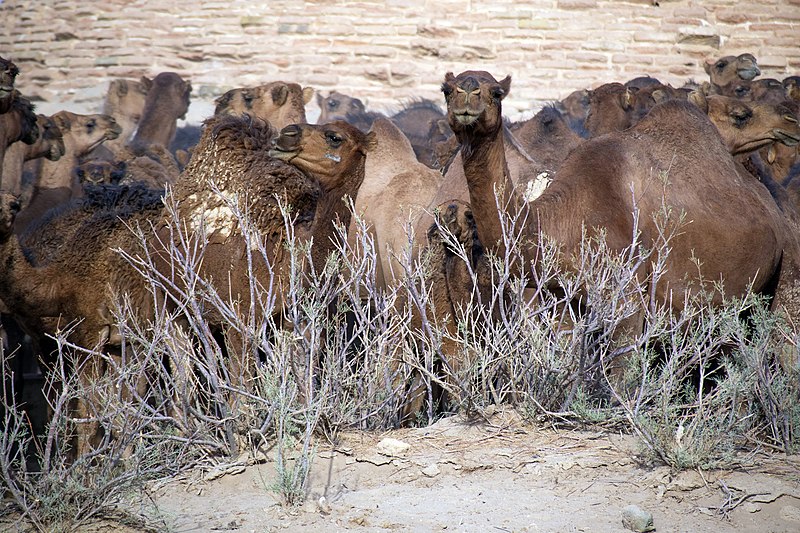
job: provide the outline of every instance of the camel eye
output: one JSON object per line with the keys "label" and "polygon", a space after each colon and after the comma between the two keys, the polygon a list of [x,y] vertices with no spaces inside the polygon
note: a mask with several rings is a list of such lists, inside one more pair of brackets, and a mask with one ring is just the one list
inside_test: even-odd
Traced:
{"label": "camel eye", "polygon": [[722,70],[729,64],[725,61],[718,61],[715,66],[718,70]]}
{"label": "camel eye", "polygon": [[94,130],[96,126],[96,123],[93,119],[86,124],[86,128],[89,133],[90,133]]}
{"label": "camel eye", "polygon": [[743,127],[749,120],[752,116],[752,112],[748,109],[737,109],[732,112],[731,115],[732,118],[736,127],[739,128]]}
{"label": "camel eye", "polygon": [[336,133],[332,132],[328,132],[326,135],[326,139],[329,145],[334,148],[338,148],[343,142],[343,138]]}
{"label": "camel eye", "polygon": [[496,99],[500,99],[505,93],[505,92],[501,87],[496,87],[492,89],[491,93],[492,97]]}
{"label": "camel eye", "polygon": [[337,108],[339,104],[339,102],[334,100],[329,100],[327,103],[327,107],[331,110],[333,110]]}
{"label": "camel eye", "polygon": [[738,97],[742,97],[748,94],[749,92],[749,88],[744,86],[737,86],[734,91],[735,95]]}
{"label": "camel eye", "polygon": [[245,104],[249,107],[250,107],[254,99],[252,95],[248,93],[244,93],[242,97]]}
{"label": "camel eye", "polygon": [[446,83],[442,85],[441,89],[445,97],[449,97],[452,93],[453,89],[450,85]]}

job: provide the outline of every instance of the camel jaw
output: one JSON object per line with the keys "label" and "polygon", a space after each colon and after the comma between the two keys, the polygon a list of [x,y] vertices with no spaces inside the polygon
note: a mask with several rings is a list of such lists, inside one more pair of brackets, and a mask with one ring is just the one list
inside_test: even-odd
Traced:
{"label": "camel jaw", "polygon": [[779,129],[775,129],[773,132],[775,136],[777,141],[787,146],[794,146],[800,143],[800,135],[790,133],[784,130]]}

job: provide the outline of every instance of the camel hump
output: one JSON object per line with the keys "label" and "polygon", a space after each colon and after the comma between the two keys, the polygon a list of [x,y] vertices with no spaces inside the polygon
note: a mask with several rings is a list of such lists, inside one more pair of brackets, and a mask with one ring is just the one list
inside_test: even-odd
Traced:
{"label": "camel hump", "polygon": [[374,133],[377,141],[376,153],[382,152],[389,156],[394,157],[411,158],[416,161],[416,156],[410,141],[397,125],[388,118],[384,117],[378,117],[373,123],[370,131]]}

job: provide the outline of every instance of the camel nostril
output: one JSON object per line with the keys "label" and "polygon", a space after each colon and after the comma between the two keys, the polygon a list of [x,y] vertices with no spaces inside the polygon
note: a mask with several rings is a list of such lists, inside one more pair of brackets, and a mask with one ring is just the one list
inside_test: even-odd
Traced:
{"label": "camel nostril", "polygon": [[300,135],[301,129],[299,125],[294,124],[284,127],[281,131],[281,136],[291,137],[295,137]]}

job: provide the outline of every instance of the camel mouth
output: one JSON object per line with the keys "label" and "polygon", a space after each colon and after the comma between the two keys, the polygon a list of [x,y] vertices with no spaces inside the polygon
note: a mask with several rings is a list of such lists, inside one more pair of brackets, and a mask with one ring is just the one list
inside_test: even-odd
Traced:
{"label": "camel mouth", "polygon": [[741,79],[749,81],[753,79],[762,73],[759,68],[755,66],[750,67],[737,70],[737,74]]}
{"label": "camel mouth", "polygon": [[60,145],[55,145],[51,147],[49,152],[46,158],[51,161],[56,161],[60,159],[65,153],[65,148],[63,145],[59,146]]}
{"label": "camel mouth", "polygon": [[298,155],[299,152],[295,150],[284,150],[276,146],[268,152],[269,156],[283,161],[288,162]]}
{"label": "camel mouth", "polygon": [[778,141],[787,146],[794,146],[800,144],[800,134],[796,134],[788,132],[784,130],[776,129],[774,133]]}
{"label": "camel mouth", "polygon": [[455,118],[460,124],[464,125],[468,125],[472,124],[478,120],[480,113],[475,113],[468,111],[463,111],[454,113]]}

